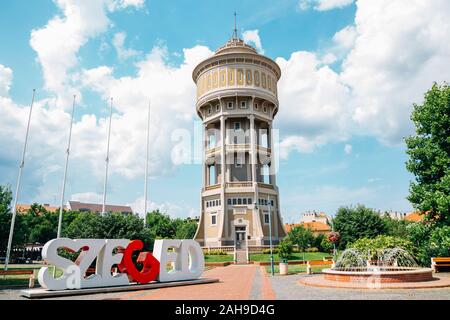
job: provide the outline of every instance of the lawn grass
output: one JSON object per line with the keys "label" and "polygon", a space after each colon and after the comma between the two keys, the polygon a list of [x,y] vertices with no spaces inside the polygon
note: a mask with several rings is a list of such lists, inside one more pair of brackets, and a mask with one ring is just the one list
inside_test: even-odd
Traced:
{"label": "lawn grass", "polygon": [[234,255],[229,254],[225,255],[210,255],[204,254],[205,262],[232,262],[234,259]]}
{"label": "lawn grass", "polygon": [[[287,260],[292,261],[299,261],[319,260],[323,260],[323,258],[330,255],[329,253],[317,252],[307,252],[303,253],[292,253],[289,259]],[[259,261],[270,262],[270,254],[267,254],[258,253],[254,254],[250,254],[250,260],[253,261]],[[278,254],[274,254],[274,261],[277,262],[280,260]],[[303,256],[304,256],[304,260],[303,260]]]}
{"label": "lawn grass", "polygon": [[[0,287],[23,286],[28,286],[29,282],[30,275],[0,275]],[[34,269],[34,277],[37,281],[38,272],[40,268],[44,266],[40,264],[11,264],[8,266],[8,270]],[[62,270],[57,269],[56,276],[58,277],[62,275]],[[0,269],[4,270],[4,265],[0,265]]]}
{"label": "lawn grass", "polygon": [[[306,265],[289,265],[288,268],[288,274],[306,273]],[[321,273],[323,269],[326,269],[330,267],[328,266],[314,266],[311,268],[313,273]],[[274,267],[274,270],[275,274],[279,274],[279,267],[277,263]],[[265,266],[267,274],[271,274],[271,266]]]}

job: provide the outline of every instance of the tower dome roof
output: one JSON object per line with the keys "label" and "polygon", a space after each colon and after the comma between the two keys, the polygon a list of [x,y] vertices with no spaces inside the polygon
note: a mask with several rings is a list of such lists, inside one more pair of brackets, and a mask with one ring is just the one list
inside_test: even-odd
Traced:
{"label": "tower dome roof", "polygon": [[226,42],[226,44],[222,46],[217,49],[214,55],[217,55],[231,53],[250,53],[257,54],[257,52],[255,48],[247,44],[241,39],[233,37],[234,38],[232,38]]}

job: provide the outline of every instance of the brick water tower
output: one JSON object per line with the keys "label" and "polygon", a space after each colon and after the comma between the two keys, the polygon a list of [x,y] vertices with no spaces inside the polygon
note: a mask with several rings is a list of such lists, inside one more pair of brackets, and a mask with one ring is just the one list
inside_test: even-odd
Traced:
{"label": "brick water tower", "polygon": [[193,79],[197,87],[197,97],[196,108],[198,115],[203,120],[204,139],[203,186],[201,192],[200,222],[194,239],[204,247],[241,250],[269,245],[269,234],[272,234],[273,243],[277,244],[286,234],[280,212],[279,198],[274,161],[272,124],[279,107],[277,95],[277,83],[281,75],[280,67],[272,60],[260,54],[251,46],[238,39],[236,28],[233,36],[226,44],[218,49],[213,56],[201,62],[193,71]]}

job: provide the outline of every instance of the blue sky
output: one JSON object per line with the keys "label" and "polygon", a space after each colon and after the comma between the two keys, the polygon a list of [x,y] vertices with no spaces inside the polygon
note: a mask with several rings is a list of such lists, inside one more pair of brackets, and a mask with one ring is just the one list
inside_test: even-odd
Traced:
{"label": "blue sky", "polygon": [[[176,129],[191,132],[198,121],[195,112],[195,89],[190,74],[197,63],[208,56],[231,36],[234,10],[238,12],[238,30],[243,39],[256,46],[261,43],[259,50],[280,64],[283,74],[279,85],[280,111],[274,126],[279,129],[282,153],[278,178],[282,215],[286,221],[296,221],[305,210],[316,210],[334,214],[338,207],[360,203],[382,210],[408,211],[413,209],[406,199],[411,176],[405,169],[406,154],[402,137],[413,133],[409,116],[413,102],[420,103],[424,92],[436,81],[448,80],[450,73],[445,63],[450,51],[444,40],[448,25],[435,23],[450,12],[448,2],[438,0],[427,4],[417,1],[408,2],[407,11],[405,1],[329,0],[189,1],[99,0],[91,1],[57,0],[16,0],[0,4],[0,182],[15,186],[18,166],[32,88],[37,88],[38,94],[20,199],[21,203],[36,202],[58,204],[61,185],[71,99],[74,93],[78,94],[73,146],[66,199],[98,201],[102,192],[106,123],[109,95],[117,97],[114,113],[108,203],[129,204],[138,209],[142,203],[146,105],[149,97],[153,102],[152,140],[149,195],[151,208],[160,208],[176,216],[198,215],[201,169],[199,164],[175,164],[171,155],[175,144],[171,136]],[[176,88],[168,92],[168,82]]]}

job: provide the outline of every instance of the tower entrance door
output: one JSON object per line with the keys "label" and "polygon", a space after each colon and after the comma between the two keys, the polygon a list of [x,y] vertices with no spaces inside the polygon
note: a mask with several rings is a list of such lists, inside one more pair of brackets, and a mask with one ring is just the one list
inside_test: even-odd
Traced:
{"label": "tower entrance door", "polygon": [[246,227],[236,227],[235,230],[235,235],[236,249],[244,249],[246,246]]}

